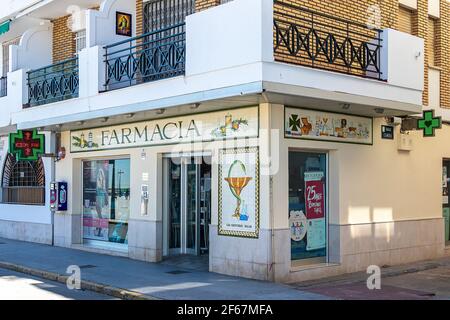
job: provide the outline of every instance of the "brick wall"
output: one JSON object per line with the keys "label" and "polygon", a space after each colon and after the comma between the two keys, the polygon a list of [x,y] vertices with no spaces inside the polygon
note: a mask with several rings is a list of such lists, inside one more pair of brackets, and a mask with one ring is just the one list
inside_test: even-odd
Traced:
{"label": "brick wall", "polygon": [[437,66],[441,68],[441,90],[440,95],[441,103],[441,107],[450,108],[450,31],[450,3],[446,1],[441,1],[440,18],[436,25],[436,57],[435,57]]}
{"label": "brick wall", "polygon": [[[368,14],[367,9],[372,5],[379,5],[382,16],[382,28],[389,28],[398,29],[398,11],[399,5],[398,0],[360,0],[356,1],[352,0],[328,1],[322,0],[283,0],[284,3],[292,4],[337,17],[365,24],[367,21]],[[441,107],[450,107],[450,31],[450,4],[446,1],[441,1],[440,19],[436,22],[436,45],[435,49],[436,61],[436,65],[441,68]],[[425,60],[424,81],[423,104],[428,106],[428,52],[427,48],[428,36],[428,0],[418,0],[418,9],[414,12],[413,25],[413,34],[422,38],[425,40]],[[342,68],[335,67],[335,71],[342,71]],[[277,60],[284,60],[276,55],[275,55]],[[284,62],[295,62],[291,60],[287,61]]]}
{"label": "brick wall", "polygon": [[52,21],[53,25],[53,40],[52,55],[53,63],[55,63],[72,58],[74,56],[76,48],[75,39],[75,35],[68,27],[67,23],[69,16],[65,16]]}
{"label": "brick wall", "polygon": [[198,12],[220,4],[221,1],[219,0],[196,0],[196,11]]}

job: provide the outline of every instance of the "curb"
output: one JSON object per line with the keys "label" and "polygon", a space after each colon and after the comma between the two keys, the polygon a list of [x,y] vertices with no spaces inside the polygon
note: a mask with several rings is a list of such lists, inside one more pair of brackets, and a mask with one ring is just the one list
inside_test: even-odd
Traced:
{"label": "curb", "polygon": [[[81,280],[81,289],[90,291],[106,295],[125,300],[162,300],[162,299],[155,297],[128,290],[90,281]],[[67,280],[69,276],[47,271],[32,268],[12,263],[0,261],[0,268],[9,270],[57,282],[61,283],[66,284]]]}

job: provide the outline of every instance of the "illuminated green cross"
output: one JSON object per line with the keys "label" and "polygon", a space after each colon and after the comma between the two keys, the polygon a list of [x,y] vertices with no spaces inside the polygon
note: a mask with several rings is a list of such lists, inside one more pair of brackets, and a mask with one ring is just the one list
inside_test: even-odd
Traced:
{"label": "illuminated green cross", "polygon": [[424,137],[433,137],[435,134],[435,130],[437,129],[441,129],[442,125],[442,121],[441,117],[435,117],[434,114],[434,110],[428,110],[423,112],[423,119],[419,119],[418,122],[418,129],[422,129]]}

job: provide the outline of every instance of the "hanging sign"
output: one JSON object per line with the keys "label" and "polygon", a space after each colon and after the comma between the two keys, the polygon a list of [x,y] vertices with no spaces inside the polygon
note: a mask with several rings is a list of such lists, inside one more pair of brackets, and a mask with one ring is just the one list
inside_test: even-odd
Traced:
{"label": "hanging sign", "polygon": [[45,134],[38,134],[36,130],[20,130],[16,133],[9,134],[9,152],[16,155],[18,161],[24,160],[25,161],[34,161],[38,160],[39,155],[44,154],[45,150]]}
{"label": "hanging sign", "polygon": [[258,113],[258,107],[247,107],[230,110],[221,111],[171,118],[153,120],[115,126],[71,131],[71,152],[77,152],[90,151],[149,146],[156,145],[212,141],[217,140],[258,137],[259,126]]}
{"label": "hanging sign", "polygon": [[306,250],[308,251],[320,249],[326,247],[326,226],[325,203],[325,185],[323,180],[324,174],[323,172],[305,172],[305,205],[307,224],[307,245]]}
{"label": "hanging sign", "polygon": [[372,137],[373,127],[373,122],[372,118],[312,110],[286,107],[285,110],[285,137],[302,139],[352,143],[372,145],[373,141]]}
{"label": "hanging sign", "polygon": [[434,137],[435,135],[435,130],[437,129],[441,129],[442,127],[442,118],[440,117],[435,117],[435,115],[434,110],[426,110],[428,111],[423,111],[423,118],[418,120],[417,125],[418,129],[424,130],[423,131],[423,136],[426,137]]}

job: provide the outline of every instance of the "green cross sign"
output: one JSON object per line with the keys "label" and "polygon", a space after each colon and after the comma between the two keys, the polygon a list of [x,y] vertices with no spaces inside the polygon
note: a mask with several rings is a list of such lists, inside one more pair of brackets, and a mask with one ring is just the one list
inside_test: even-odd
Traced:
{"label": "green cross sign", "polygon": [[43,154],[45,150],[45,136],[42,134],[38,134],[36,130],[20,130],[16,133],[11,133],[9,136],[9,152],[16,155],[17,160],[34,161],[38,159],[39,155]]}
{"label": "green cross sign", "polygon": [[423,131],[423,136],[426,137],[431,137],[435,136],[435,130],[437,129],[441,129],[442,125],[442,118],[440,117],[435,117],[434,114],[434,110],[428,110],[423,112],[423,118],[418,120],[418,129],[424,130]]}
{"label": "green cross sign", "polygon": [[300,118],[299,120],[298,115],[292,114],[289,120],[289,126],[292,130],[293,131],[298,131],[301,125],[300,122]]}

